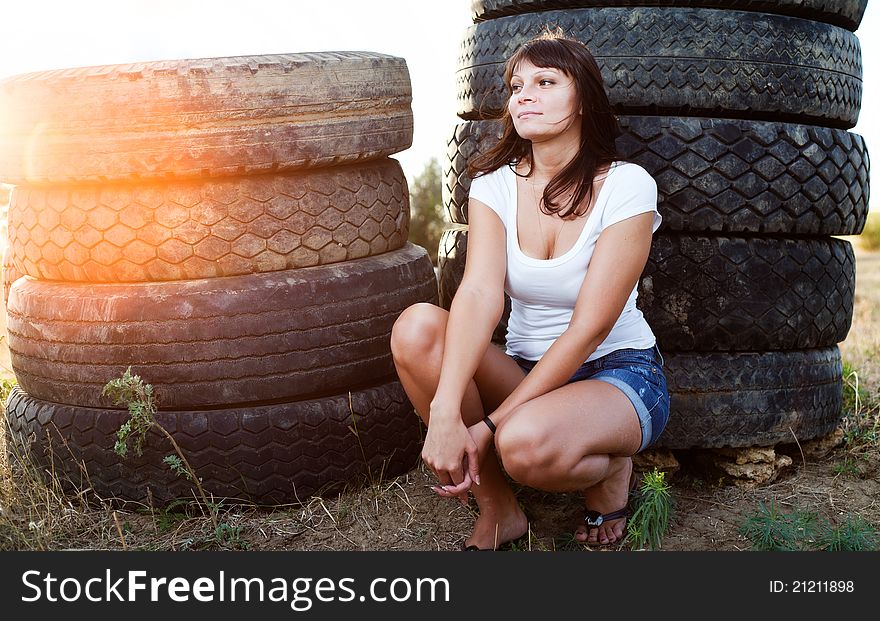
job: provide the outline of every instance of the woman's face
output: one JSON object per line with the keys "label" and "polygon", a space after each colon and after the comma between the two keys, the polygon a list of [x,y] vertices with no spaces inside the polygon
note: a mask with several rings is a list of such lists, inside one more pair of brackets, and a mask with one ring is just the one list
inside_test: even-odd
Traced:
{"label": "woman's face", "polygon": [[579,139],[580,127],[580,105],[574,80],[559,69],[544,67],[537,67],[525,59],[515,67],[511,80],[511,92],[508,107],[514,126],[519,136],[533,142],[541,142],[567,134],[575,134]]}

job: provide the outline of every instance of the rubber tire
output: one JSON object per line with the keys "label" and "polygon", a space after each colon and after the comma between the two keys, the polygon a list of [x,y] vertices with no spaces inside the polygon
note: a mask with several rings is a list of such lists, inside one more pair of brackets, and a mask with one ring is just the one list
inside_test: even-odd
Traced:
{"label": "rubber tire", "polygon": [[[645,270],[640,279],[637,303],[656,336],[662,351],[755,351],[800,349],[831,346],[845,339],[851,325],[854,294],[855,260],[851,244],[843,240],[705,237],[656,234]],[[447,229],[440,244],[440,305],[448,309],[463,275],[466,258],[467,231],[464,227]],[[506,297],[505,313],[492,339],[504,345],[510,300]]]}
{"label": "rubber tire", "polygon": [[383,157],[411,147],[413,127],[410,81],[405,59],[369,52],[327,52],[160,61],[48,71],[14,76],[0,81],[0,107],[4,121],[0,133],[0,168],[3,180],[12,184],[209,177],[286,171]]}
{"label": "rubber tire", "polygon": [[86,407],[112,407],[109,400],[100,395],[107,381],[121,376],[128,367],[154,386],[159,408],[223,407],[310,398],[371,385],[396,375],[390,353],[390,330],[398,315],[412,303],[437,301],[436,277],[425,249],[408,243],[404,248],[378,256],[324,266],[244,276],[158,283],[122,284],[61,283],[22,278],[12,285],[7,311],[10,354],[13,368],[21,388],[37,399]]}
{"label": "rubber tire", "polygon": [[[804,125],[707,118],[620,116],[623,133],[616,142],[621,158],[641,165],[657,180],[663,232],[695,232],[802,235],[856,235],[862,232],[867,218],[870,189],[868,152],[862,136],[844,130]],[[496,144],[500,138],[499,121],[467,121],[456,126],[447,145],[447,165],[443,198],[452,222],[466,224],[470,179],[467,173],[468,161]]]}
{"label": "rubber tire", "polygon": [[847,128],[855,126],[861,103],[862,75],[859,39],[844,28],[802,19],[760,13],[704,9],[639,7],[551,11],[500,18],[476,24],[465,32],[457,77],[459,117],[469,120],[498,118],[509,97],[503,81],[503,63],[520,44],[541,33],[548,25],[561,27],[568,35],[587,44],[601,68],[608,96],[617,114],[702,116],[792,122]]}
{"label": "rubber tire", "polygon": [[663,353],[665,360],[664,370],[670,392],[670,420],[655,447],[673,449],[763,446],[807,440],[829,434],[841,420],[843,387],[841,355],[837,346],[819,349],[736,353]]}
{"label": "rubber tire", "polygon": [[223,277],[322,265],[380,254],[401,247],[408,239],[409,205],[406,177],[397,161],[386,158],[374,162],[290,173],[208,180],[53,186],[15,186],[10,207],[10,240],[18,271],[36,278],[72,282],[140,282]]}
{"label": "rubber tire", "polygon": [[[454,296],[463,278],[467,252],[467,237],[468,231],[466,226],[455,226],[447,229],[443,232],[439,245],[438,256],[439,278],[439,301],[442,308],[449,310]],[[504,297],[505,303],[503,314],[492,335],[492,342],[503,347],[506,343],[507,325],[510,313],[510,298],[506,293]]]}
{"label": "rubber tire", "polygon": [[[396,381],[324,398],[252,407],[190,411],[157,411],[156,420],[173,436],[209,495],[264,504],[299,503],[314,494],[336,493],[367,478],[384,480],[407,472],[417,464],[421,447],[421,425],[400,384]],[[114,453],[117,429],[128,419],[128,411],[86,408],[41,401],[15,386],[8,399],[5,412],[15,453],[29,455],[32,462],[51,471],[70,489],[90,488],[96,495],[163,505],[177,498],[192,498],[198,494],[193,485],[162,462],[175,449],[156,429],[149,431],[141,457],[131,450],[125,459]]]}
{"label": "rubber tire", "polygon": [[648,262],[640,280],[638,305],[655,334],[662,351],[767,351],[829,347],[845,340],[852,321],[855,283],[855,259],[851,243],[838,239],[799,239],[744,237],[709,237],[694,235],[658,235],[654,237]]}
{"label": "rubber tire", "polygon": [[867,6],[867,0],[848,0],[844,2],[825,0],[472,0],[472,17],[475,22],[511,15],[548,10],[616,6],[640,6],[644,5],[678,7],[692,6],[750,11],[761,11],[783,15],[788,15],[830,23],[853,31],[857,30]]}

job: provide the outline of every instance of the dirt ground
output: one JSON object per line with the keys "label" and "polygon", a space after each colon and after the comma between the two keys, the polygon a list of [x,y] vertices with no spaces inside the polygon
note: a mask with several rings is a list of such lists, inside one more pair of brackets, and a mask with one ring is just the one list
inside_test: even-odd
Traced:
{"label": "dirt ground", "polygon": [[[315,497],[303,504],[270,510],[237,506],[223,511],[219,519],[227,529],[222,543],[211,537],[211,524],[203,517],[170,512],[162,514],[134,507],[96,507],[91,527],[58,527],[43,545],[52,549],[174,549],[229,547],[254,550],[456,550],[469,533],[475,516],[475,504],[468,507],[436,497],[428,488],[434,481],[421,464],[403,476],[354,489],[335,496]],[[684,451],[674,453],[679,467],[667,470],[674,504],[670,526],[662,542],[663,550],[729,551],[750,549],[751,543],[738,531],[748,517],[756,515],[760,505],[774,503],[782,512],[812,511],[838,525],[849,516],[859,516],[880,531],[880,459],[876,442],[855,452],[852,446],[840,445],[832,450],[794,444],[775,447],[777,455],[787,454],[791,463],[776,470],[774,479],[757,485],[740,484],[712,465],[714,452]],[[857,291],[853,327],[841,349],[870,397],[868,406],[863,405],[863,416],[875,419],[880,388],[880,252],[858,251]],[[552,494],[522,487],[518,495],[530,522],[530,539],[516,549],[546,550],[588,549],[570,538],[582,503],[576,494]],[[0,348],[0,373],[11,371],[4,336]],[[624,544],[605,549],[625,549]]]}

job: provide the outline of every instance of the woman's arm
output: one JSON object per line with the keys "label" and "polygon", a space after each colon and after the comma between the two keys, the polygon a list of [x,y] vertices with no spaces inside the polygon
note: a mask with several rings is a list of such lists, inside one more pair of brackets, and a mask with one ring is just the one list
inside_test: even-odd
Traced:
{"label": "woman's arm", "polygon": [[504,283],[506,271],[506,232],[500,218],[486,205],[472,198],[469,202],[469,227],[467,253],[464,275],[451,304],[445,342],[445,350],[438,387],[431,408],[451,405],[456,408],[460,407],[465,391],[490,343],[491,336],[503,313],[504,301]]}
{"label": "woman's arm", "polygon": [[[465,481],[478,480],[478,457],[476,447],[461,417],[461,406],[465,391],[489,345],[492,334],[503,312],[504,301],[503,290],[506,268],[506,231],[498,215],[482,202],[472,199],[469,203],[469,227],[467,255],[464,274],[451,305],[444,346],[444,352],[437,391],[431,403],[428,430],[422,452],[422,459],[437,475],[441,485],[459,484]],[[464,456],[468,456],[467,469],[463,468]]]}

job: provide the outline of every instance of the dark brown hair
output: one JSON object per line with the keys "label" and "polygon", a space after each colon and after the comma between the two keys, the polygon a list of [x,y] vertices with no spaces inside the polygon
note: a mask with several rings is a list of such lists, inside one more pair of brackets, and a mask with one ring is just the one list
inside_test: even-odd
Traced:
{"label": "dark brown hair", "polygon": [[[581,144],[577,155],[545,186],[541,209],[548,214],[556,213],[564,218],[573,214],[582,215],[592,200],[593,180],[598,169],[620,159],[615,143],[620,131],[617,119],[613,113],[603,82],[600,70],[593,56],[584,44],[564,36],[558,32],[547,32],[522,44],[506,61],[504,76],[508,97],[511,93],[511,76],[520,62],[527,61],[538,67],[558,69],[573,79],[577,95],[582,104],[581,127]],[[487,152],[476,157],[468,164],[468,173],[472,178],[521,161],[528,162],[530,169],[526,176],[531,175],[533,162],[531,141],[521,138],[516,131],[506,104],[502,115],[503,131],[500,141]],[[569,209],[561,214],[562,206],[555,203],[556,199],[570,188],[574,190],[574,198]],[[575,208],[582,205],[584,209],[578,213]]]}

